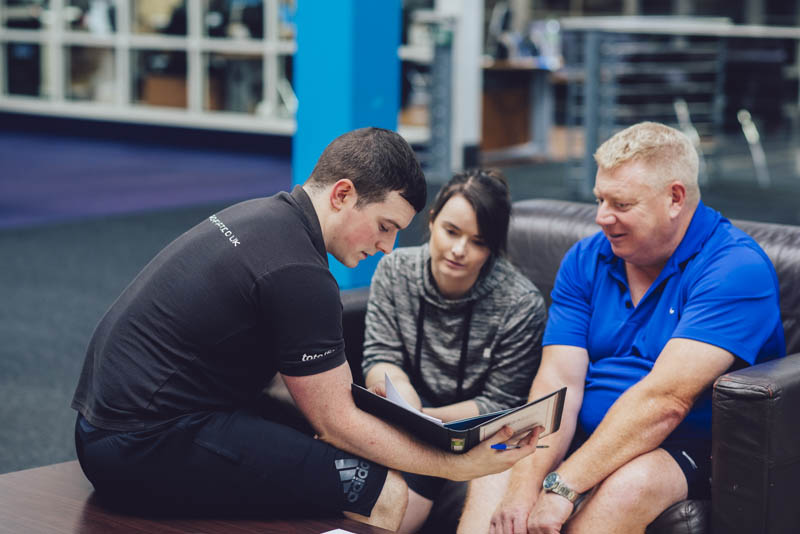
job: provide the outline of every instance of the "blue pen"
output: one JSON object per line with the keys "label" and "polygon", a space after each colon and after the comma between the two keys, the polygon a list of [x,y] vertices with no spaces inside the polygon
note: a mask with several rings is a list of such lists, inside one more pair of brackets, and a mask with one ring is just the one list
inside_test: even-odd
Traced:
{"label": "blue pen", "polygon": [[[494,444],[490,448],[501,451],[506,450],[516,449],[522,447],[519,445],[512,445],[510,446],[504,443],[500,443]],[[548,448],[548,445],[537,445],[536,448]]]}

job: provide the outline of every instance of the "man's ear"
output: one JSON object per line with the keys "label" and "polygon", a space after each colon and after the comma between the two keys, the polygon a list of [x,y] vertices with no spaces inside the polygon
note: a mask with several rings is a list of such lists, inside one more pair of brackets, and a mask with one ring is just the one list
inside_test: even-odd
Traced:
{"label": "man's ear", "polygon": [[681,182],[676,180],[670,186],[670,214],[674,217],[680,213],[686,204],[686,198],[687,194],[685,185]]}
{"label": "man's ear", "polygon": [[357,200],[357,194],[354,185],[350,179],[339,179],[333,186],[331,190],[330,197],[331,207],[334,211],[338,211],[350,204],[354,205]]}

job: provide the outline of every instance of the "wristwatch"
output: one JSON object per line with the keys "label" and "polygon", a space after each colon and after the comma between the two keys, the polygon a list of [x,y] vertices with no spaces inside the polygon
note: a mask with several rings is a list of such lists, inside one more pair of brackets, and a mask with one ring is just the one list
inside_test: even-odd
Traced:
{"label": "wristwatch", "polygon": [[554,471],[550,473],[544,478],[542,486],[545,491],[552,492],[557,494],[567,499],[577,507],[583,497],[583,495],[569,488],[563,481],[558,473]]}

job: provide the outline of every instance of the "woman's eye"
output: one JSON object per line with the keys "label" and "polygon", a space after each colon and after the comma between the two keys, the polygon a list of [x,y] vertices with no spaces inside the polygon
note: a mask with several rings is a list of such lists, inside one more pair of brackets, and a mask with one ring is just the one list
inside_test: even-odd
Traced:
{"label": "woman's eye", "polygon": [[387,226],[381,224],[380,226],[379,224],[379,230],[384,233],[389,231]]}

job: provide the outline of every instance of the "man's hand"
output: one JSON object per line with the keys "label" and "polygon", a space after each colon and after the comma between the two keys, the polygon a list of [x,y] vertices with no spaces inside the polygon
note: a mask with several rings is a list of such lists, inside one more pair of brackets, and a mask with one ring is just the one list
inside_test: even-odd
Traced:
{"label": "man's hand", "polygon": [[527,529],[528,534],[559,534],[564,524],[569,518],[573,510],[574,505],[567,499],[559,495],[549,492],[542,491],[528,518]]}
{"label": "man's hand", "polygon": [[507,492],[495,511],[490,522],[489,534],[527,534],[528,518],[534,503],[530,496],[517,493],[518,492]]}
{"label": "man's hand", "polygon": [[517,462],[535,451],[539,435],[544,428],[538,427],[527,436],[518,442],[519,448],[512,448],[500,451],[491,448],[492,445],[505,442],[514,434],[511,427],[506,425],[491,437],[472,448],[469,452],[459,455],[448,455],[454,464],[452,480],[471,480],[479,477],[501,472],[511,468]]}

